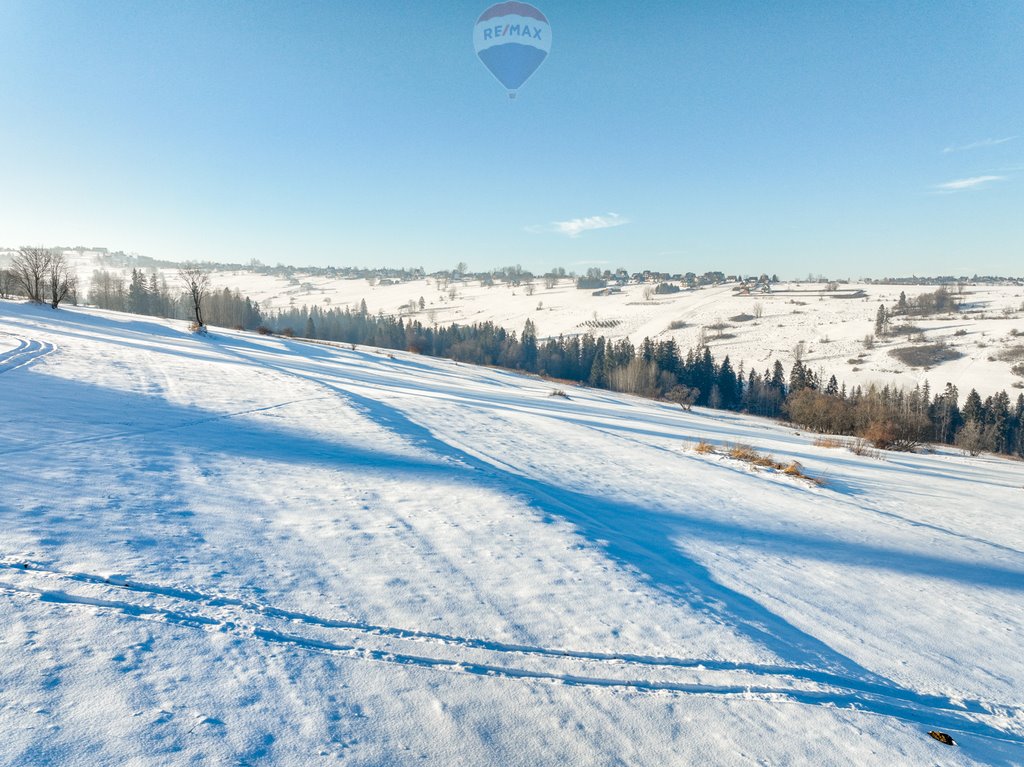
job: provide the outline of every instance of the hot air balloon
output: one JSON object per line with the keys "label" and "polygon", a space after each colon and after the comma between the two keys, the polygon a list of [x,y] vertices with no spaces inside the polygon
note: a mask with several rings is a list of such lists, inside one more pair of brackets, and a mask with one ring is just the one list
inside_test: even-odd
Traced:
{"label": "hot air balloon", "polygon": [[510,98],[515,98],[516,92],[537,69],[545,59],[550,51],[551,39],[551,29],[546,17],[537,9],[526,3],[511,1],[497,3],[486,10],[478,19],[474,29],[474,45],[477,55],[492,74],[508,90]]}

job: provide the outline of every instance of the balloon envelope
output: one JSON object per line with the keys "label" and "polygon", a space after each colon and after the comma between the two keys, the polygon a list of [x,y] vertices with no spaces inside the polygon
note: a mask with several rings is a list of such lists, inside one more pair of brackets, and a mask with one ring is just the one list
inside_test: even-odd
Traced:
{"label": "balloon envelope", "polygon": [[550,52],[551,30],[548,21],[542,13],[532,6],[521,2],[502,2],[489,7],[479,18],[474,29],[474,45],[477,55],[494,76],[511,92],[517,91],[536,70]]}

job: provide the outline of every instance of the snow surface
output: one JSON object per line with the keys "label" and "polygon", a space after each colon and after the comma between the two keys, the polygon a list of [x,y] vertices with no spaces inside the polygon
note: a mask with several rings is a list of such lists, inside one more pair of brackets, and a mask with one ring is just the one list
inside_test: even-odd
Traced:
{"label": "snow surface", "polygon": [[[0,302],[0,765],[183,764],[901,764],[1024,764],[1024,463],[988,456],[887,454],[881,459],[813,446],[811,437],[761,419],[670,406],[579,387],[558,398],[541,379],[405,354],[307,344],[216,329],[207,339],[187,334],[184,323]],[[798,460],[823,486],[692,450],[701,438],[719,446],[740,441],[783,460]],[[949,748],[926,736],[932,728],[952,734],[960,746]]]}

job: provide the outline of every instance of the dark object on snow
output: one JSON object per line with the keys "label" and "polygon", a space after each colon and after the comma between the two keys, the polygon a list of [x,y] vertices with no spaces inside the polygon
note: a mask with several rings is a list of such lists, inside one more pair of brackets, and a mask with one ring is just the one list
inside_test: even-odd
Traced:
{"label": "dark object on snow", "polygon": [[932,738],[948,746],[955,746],[957,745],[954,739],[949,735],[945,733],[933,730],[928,733]]}

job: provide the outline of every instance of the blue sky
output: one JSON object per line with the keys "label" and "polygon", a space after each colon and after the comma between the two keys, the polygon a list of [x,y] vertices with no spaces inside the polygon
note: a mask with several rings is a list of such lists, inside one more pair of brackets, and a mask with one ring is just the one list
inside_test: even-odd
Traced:
{"label": "blue sky", "polygon": [[490,3],[232,2],[59,2],[3,0],[0,11],[0,244],[99,245],[163,258],[448,268],[463,260],[474,269],[517,263],[532,269],[614,267],[864,276],[949,273],[1024,273],[1024,3],[867,2],[535,2],[552,23],[552,54],[512,102],[475,56],[472,45],[473,22]]}

